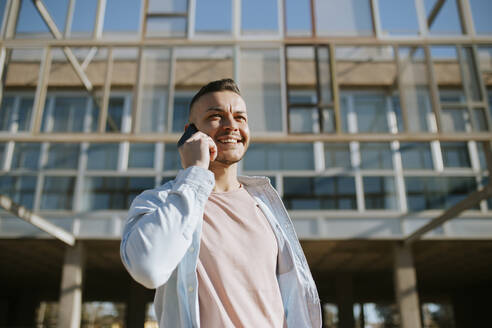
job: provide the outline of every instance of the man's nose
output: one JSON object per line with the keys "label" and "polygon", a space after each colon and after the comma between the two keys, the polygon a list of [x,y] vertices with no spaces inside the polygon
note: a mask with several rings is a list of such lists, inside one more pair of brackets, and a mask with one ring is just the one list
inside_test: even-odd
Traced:
{"label": "man's nose", "polygon": [[224,119],[223,120],[223,127],[227,129],[236,130],[238,129],[238,124],[234,118],[233,115],[225,115]]}

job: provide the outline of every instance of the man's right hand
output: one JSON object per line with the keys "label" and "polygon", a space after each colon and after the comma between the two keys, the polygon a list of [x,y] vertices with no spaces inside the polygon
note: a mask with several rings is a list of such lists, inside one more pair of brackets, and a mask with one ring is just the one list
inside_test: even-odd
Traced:
{"label": "man's right hand", "polygon": [[217,156],[217,147],[213,140],[209,136],[204,133],[199,131],[192,135],[183,145],[178,148],[180,155],[182,165],[184,169],[185,169],[191,166],[199,166],[208,169],[211,162],[215,160]]}

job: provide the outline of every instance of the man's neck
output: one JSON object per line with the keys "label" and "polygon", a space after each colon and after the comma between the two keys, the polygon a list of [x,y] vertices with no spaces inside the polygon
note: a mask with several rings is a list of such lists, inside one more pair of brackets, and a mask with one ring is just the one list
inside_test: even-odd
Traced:
{"label": "man's neck", "polygon": [[226,192],[238,189],[240,185],[237,178],[237,164],[233,164],[231,165],[211,165],[210,170],[214,173],[215,177],[215,183],[214,192]]}

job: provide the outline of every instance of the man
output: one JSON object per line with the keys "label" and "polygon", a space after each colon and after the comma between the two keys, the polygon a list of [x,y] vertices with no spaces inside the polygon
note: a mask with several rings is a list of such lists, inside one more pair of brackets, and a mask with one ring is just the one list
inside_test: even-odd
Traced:
{"label": "man", "polygon": [[194,123],[198,130],[179,149],[183,169],[175,179],[155,189],[143,192],[132,203],[121,243],[121,256],[125,266],[133,278],[147,288],[157,288],[154,303],[160,327],[280,327],[321,327],[320,301],[310,271],[288,215],[278,195],[265,177],[237,177],[237,165],[247,150],[250,140],[246,106],[234,81],[229,78],[206,84],[193,98],[190,105],[189,124]]}

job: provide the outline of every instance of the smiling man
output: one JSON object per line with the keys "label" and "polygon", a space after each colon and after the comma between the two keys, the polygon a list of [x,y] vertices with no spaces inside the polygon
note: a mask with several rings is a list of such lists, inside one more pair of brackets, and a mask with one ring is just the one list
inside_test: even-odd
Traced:
{"label": "smiling man", "polygon": [[135,280],[148,288],[157,288],[154,303],[160,327],[321,327],[321,312],[319,298],[310,271],[288,215],[278,195],[265,177],[237,177],[237,164],[244,156],[250,141],[246,104],[233,80],[225,79],[208,83],[193,97],[190,107],[189,124],[193,123],[199,131],[192,135],[179,149],[183,169],[175,179],[155,189],[143,192],[132,203],[121,243],[121,255],[124,265]]}

